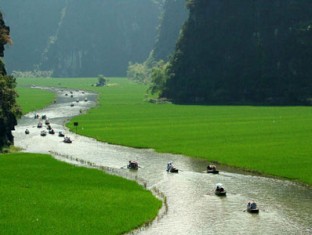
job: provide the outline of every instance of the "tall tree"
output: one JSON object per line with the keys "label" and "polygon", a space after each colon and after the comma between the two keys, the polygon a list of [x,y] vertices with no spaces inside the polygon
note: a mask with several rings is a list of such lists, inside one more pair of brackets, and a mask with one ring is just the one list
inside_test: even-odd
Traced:
{"label": "tall tree", "polygon": [[10,36],[10,28],[4,24],[2,13],[0,11],[0,54],[1,58],[0,63],[0,151],[6,146],[13,144],[14,137],[13,139],[12,131],[17,123],[17,118],[21,113],[16,103],[16,99],[15,99],[17,95],[14,89],[16,85],[15,79],[12,77],[7,75],[4,64],[2,58],[4,54],[4,45],[12,42]]}

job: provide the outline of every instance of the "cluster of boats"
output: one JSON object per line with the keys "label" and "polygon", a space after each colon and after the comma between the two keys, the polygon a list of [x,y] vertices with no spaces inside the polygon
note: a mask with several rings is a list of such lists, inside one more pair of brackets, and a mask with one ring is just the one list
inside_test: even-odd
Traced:
{"label": "cluster of boats", "polygon": [[[226,196],[226,192],[227,193],[225,189],[221,183],[217,183],[214,191],[215,195],[222,197]],[[250,202],[248,202],[247,207],[247,212],[252,213],[259,213],[259,209],[254,201]],[[171,161],[167,163],[166,171],[170,173],[178,173],[179,171],[178,169],[173,166],[173,162]],[[207,173],[214,174],[219,174],[219,172],[216,167],[215,165],[209,164],[207,167]],[[138,162],[136,161],[129,161],[129,163],[127,166],[128,169],[133,170],[138,170],[139,166]]]}
{"label": "cluster of boats", "polygon": [[[54,135],[55,133],[54,129],[52,128],[49,120],[47,116],[42,114],[41,119],[39,114],[35,114],[34,118],[36,119],[40,119],[37,125],[37,128],[43,128],[43,122],[45,123],[46,127],[47,130],[42,130],[40,133],[41,136],[47,136],[47,134],[49,134]],[[72,143],[72,139],[71,141],[70,137],[66,137],[64,133],[61,131],[59,131],[58,136],[60,137],[64,137],[63,143]],[[26,135],[30,134],[30,133],[29,129],[26,129],[25,132]]]}
{"label": "cluster of boats", "polygon": [[[70,97],[73,98],[74,98],[74,96],[73,91],[70,91]],[[76,106],[75,105],[75,103],[73,102],[69,105],[72,107]],[[86,98],[85,96],[84,101],[87,102],[88,100],[87,96]],[[81,102],[80,101],[77,97],[76,102],[77,103]],[[65,96],[69,96],[69,94],[67,93],[65,93]],[[82,95],[83,94],[86,92],[82,91]]]}

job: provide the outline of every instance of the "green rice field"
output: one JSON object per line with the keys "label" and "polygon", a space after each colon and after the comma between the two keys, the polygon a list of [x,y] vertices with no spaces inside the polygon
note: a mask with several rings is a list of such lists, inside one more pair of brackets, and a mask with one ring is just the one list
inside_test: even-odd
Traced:
{"label": "green rice field", "polygon": [[23,114],[43,108],[48,105],[51,104],[54,99],[56,95],[53,93],[45,90],[35,89],[31,89],[31,94],[30,92],[30,88],[24,87],[19,87],[16,89],[19,96],[17,99],[17,101],[22,108],[22,110]]}
{"label": "green rice field", "polygon": [[124,78],[111,78],[107,87],[98,88],[90,86],[98,79],[79,78],[81,79],[19,79],[18,83],[23,85],[32,84],[69,87],[92,90],[99,93],[99,103],[97,107],[91,110],[87,114],[75,118],[67,125],[74,129],[73,122],[79,122],[78,133],[111,143],[139,148],[152,148],[159,152],[166,152],[182,154],[191,157],[202,158],[239,168],[263,174],[285,178],[305,183],[312,185],[312,146],[310,142],[312,135],[312,108],[300,106],[296,107],[238,106],[202,106],[163,104],[152,104],[145,100],[147,86],[134,83]]}
{"label": "green rice field", "polygon": [[21,234],[122,234],[154,219],[162,203],[149,192],[135,182],[126,180],[116,176],[108,175],[98,170],[74,166],[58,161],[47,155],[17,153],[19,154],[0,154],[0,234],[12,235]]}

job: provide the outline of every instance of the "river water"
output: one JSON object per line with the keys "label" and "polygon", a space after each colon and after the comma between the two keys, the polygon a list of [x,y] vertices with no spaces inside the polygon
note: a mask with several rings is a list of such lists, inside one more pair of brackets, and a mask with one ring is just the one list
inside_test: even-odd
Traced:
{"label": "river water", "polygon": [[[148,226],[132,232],[134,234],[203,234],[312,234],[312,189],[308,187],[287,181],[245,174],[240,174],[228,169],[224,170],[219,166],[221,174],[215,175],[204,173],[208,162],[171,154],[160,154],[148,149],[136,149],[119,146],[115,146],[71,133],[64,127],[64,123],[74,116],[96,105],[96,94],[79,91],[72,91],[73,98],[70,92],[57,89],[52,89],[59,95],[55,103],[37,113],[47,115],[56,134],[43,137],[39,136],[41,129],[37,128],[38,119],[34,119],[34,113],[27,114],[20,120],[14,132],[15,145],[23,148],[25,152],[44,153],[51,153],[55,158],[72,163],[101,168],[111,173],[143,183],[147,188],[162,193],[166,198],[166,206],[162,209],[158,218]],[[260,214],[250,214],[245,211],[247,202],[251,200],[256,201],[260,210]],[[227,196],[222,198],[214,195],[214,188],[217,183],[222,183],[227,191]],[[130,159],[138,161],[141,167],[136,173],[124,168]],[[167,173],[165,170],[167,161],[173,161],[175,166],[180,170],[178,174]],[[65,144],[57,134],[61,130],[73,140],[73,144]],[[24,132],[26,128],[30,130],[30,134],[26,136]]]}

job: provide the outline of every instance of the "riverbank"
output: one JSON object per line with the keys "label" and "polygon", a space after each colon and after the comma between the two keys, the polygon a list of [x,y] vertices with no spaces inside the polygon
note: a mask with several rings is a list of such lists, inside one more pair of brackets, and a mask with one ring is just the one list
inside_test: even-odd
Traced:
{"label": "riverbank", "polygon": [[98,170],[75,166],[53,159],[50,155],[18,153],[0,155],[0,201],[0,213],[1,217],[0,228],[1,233],[8,234],[122,234],[140,226],[145,222],[152,221],[161,206],[161,202],[153,197],[152,193],[133,181],[129,181],[117,176],[110,175]]}
{"label": "riverbank", "polygon": [[64,86],[79,89],[89,89],[99,93],[99,105],[86,114],[73,119],[67,126],[76,132],[73,122],[79,122],[77,133],[95,138],[98,140],[114,144],[142,148],[152,148],[159,152],[168,152],[182,154],[187,156],[201,158],[227,165],[260,173],[294,180],[312,185],[312,176],[310,172],[312,161],[310,155],[312,148],[310,144],[312,124],[308,121],[312,119],[312,109],[308,107],[264,107],[242,106],[188,106],[168,104],[152,104],[144,101],[146,86],[134,83],[122,78],[111,78],[108,87],[99,88],[90,86],[97,81],[93,79],[19,79],[18,84],[33,84],[54,86],[59,87]]}

